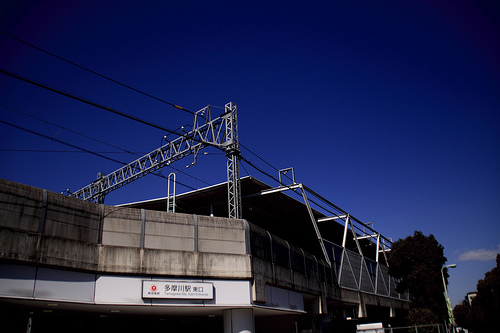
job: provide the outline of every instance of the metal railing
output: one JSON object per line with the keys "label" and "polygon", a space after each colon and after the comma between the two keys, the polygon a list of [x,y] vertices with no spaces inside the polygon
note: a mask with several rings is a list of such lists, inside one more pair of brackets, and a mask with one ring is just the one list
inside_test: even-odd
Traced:
{"label": "metal railing", "polygon": [[431,324],[427,325],[419,325],[400,327],[394,327],[384,328],[384,333],[445,333],[447,332],[443,325],[441,324]]}

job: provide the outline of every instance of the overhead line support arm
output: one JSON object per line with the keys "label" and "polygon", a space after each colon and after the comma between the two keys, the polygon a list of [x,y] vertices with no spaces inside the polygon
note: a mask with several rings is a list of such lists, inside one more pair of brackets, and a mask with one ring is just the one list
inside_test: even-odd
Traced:
{"label": "overhead line support arm", "polygon": [[[236,218],[241,218],[241,194],[239,183],[239,151],[237,143],[237,135],[234,134],[237,126],[235,119],[236,106],[230,103],[226,105],[226,111],[222,116],[212,119],[209,105],[194,114],[194,121],[192,131],[182,135],[149,153],[122,167],[106,175],[101,174],[97,180],[75,192],[69,195],[84,200],[102,203],[108,193],[191,154],[196,154],[199,150],[211,145],[226,152],[228,163],[228,190],[230,194],[229,217]],[[229,161],[231,161],[231,168],[229,168]]]}

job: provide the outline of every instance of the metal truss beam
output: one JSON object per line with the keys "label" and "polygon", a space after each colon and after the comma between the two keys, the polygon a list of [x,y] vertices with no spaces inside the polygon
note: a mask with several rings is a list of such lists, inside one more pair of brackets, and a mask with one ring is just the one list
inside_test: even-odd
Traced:
{"label": "metal truss beam", "polygon": [[316,219],[312,211],[312,209],[307,198],[306,193],[302,185],[300,187],[304,201],[307,207],[308,212],[310,217],[315,231],[322,250],[324,257],[325,261],[327,262],[329,266],[331,266],[331,262],[330,260],[324,244],[323,239],[319,230]]}
{"label": "metal truss beam", "polygon": [[269,190],[264,190],[260,192],[260,195],[264,195],[278,192],[282,192],[288,190],[299,188],[303,185],[301,184],[292,184],[294,185],[281,186],[277,188],[267,189]]}
{"label": "metal truss beam", "polygon": [[347,215],[340,215],[336,216],[334,216],[328,217],[320,218],[316,221],[319,223],[320,222],[325,222],[335,220],[339,220],[347,218]]}
{"label": "metal truss beam", "polygon": [[379,235],[378,234],[374,234],[372,235],[365,235],[357,237],[356,237],[358,240],[367,239],[375,238]]}
{"label": "metal truss beam", "polygon": [[[230,109],[226,108],[226,113],[219,117],[212,119],[209,105],[194,114],[194,121],[192,130],[128,164],[106,175],[101,174],[96,181],[69,195],[84,200],[102,203],[105,197],[108,193],[189,155],[194,154],[195,158],[199,150],[208,146],[212,146],[225,151],[229,156],[233,156],[235,137],[235,132],[237,128],[235,117],[232,113],[235,106]],[[239,181],[239,172],[233,171],[240,166],[232,166],[232,182]],[[239,188],[232,190],[232,195],[236,197],[239,196]]]}

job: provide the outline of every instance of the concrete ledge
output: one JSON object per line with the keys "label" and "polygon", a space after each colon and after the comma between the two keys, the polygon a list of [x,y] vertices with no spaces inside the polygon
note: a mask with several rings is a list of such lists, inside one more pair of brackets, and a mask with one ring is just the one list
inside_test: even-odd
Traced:
{"label": "concrete ledge", "polygon": [[142,249],[135,247],[123,247],[93,244],[18,231],[6,229],[0,229],[0,242],[2,246],[0,252],[0,259],[22,262],[29,264],[80,270],[96,273],[139,274],[173,276],[186,276],[212,278],[225,278],[248,279],[252,277],[250,255],[242,255],[147,249]]}
{"label": "concrete ledge", "polygon": [[19,229],[34,232],[36,232],[38,229],[42,208],[43,191],[32,187],[0,179],[0,201],[2,208],[0,211],[0,226]]}
{"label": "concrete ledge", "polygon": [[88,271],[124,274],[143,274],[160,275],[247,279],[252,277],[250,256],[247,252],[245,221],[225,218],[198,216],[101,205],[83,201],[63,195],[0,179],[0,199],[3,205],[0,215],[0,259],[20,261],[35,264]]}
{"label": "concrete ledge", "polygon": [[28,262],[36,261],[40,239],[40,236],[34,233],[24,232],[1,228],[0,231],[0,242],[1,246],[0,251],[0,259],[21,261]]}

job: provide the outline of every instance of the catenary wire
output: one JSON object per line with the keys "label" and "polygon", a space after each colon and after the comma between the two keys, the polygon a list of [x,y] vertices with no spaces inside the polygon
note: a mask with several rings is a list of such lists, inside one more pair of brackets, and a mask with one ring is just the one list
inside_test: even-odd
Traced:
{"label": "catenary wire", "polygon": [[[117,160],[93,151],[75,145],[43,134],[23,127],[0,119],[0,123],[13,127],[18,129],[32,134],[70,147],[108,160],[117,163],[124,165],[129,164],[122,161]],[[180,182],[176,182],[179,184],[187,188],[193,190],[197,189],[193,187]],[[162,178],[167,179],[163,174],[154,173],[153,174]]]}
{"label": "catenary wire", "polygon": [[195,113],[175,104],[167,101],[135,88],[125,84],[106,76],[89,69],[66,59],[43,49],[20,39],[4,32],[0,30],[0,33],[8,37],[26,45],[42,52],[63,61],[86,71],[105,79],[122,86],[144,95],[164,103],[172,106],[187,113],[193,114]]}
{"label": "catenary wire", "polygon": [[[52,91],[78,100],[125,117],[156,128],[164,130],[172,134],[181,135],[177,132],[124,113],[77,96],[57,89],[5,70],[0,69],[3,73],[14,77],[24,81]],[[175,104],[162,99],[125,84],[101,74],[66,59],[50,52],[25,41],[1,31],[0,32],[4,35],[26,45],[67,63],[105,79],[144,95],[172,106],[180,110],[193,114],[195,113]],[[241,157],[243,161],[247,163],[255,169],[270,178],[281,184],[279,180],[269,174],[256,166],[245,158]],[[240,145],[259,159],[277,171],[279,170],[247,147],[241,144]],[[86,152],[93,154],[96,153],[82,148]],[[126,164],[126,163],[110,159],[122,164]],[[132,152],[119,148],[124,151],[133,154]],[[50,139],[58,140],[54,138],[46,137]],[[105,156],[102,155],[101,157],[109,159]],[[99,141],[90,137],[88,138]],[[290,179],[288,175],[285,176]]]}
{"label": "catenary wire", "polygon": [[[247,150],[248,151],[253,155],[265,163],[269,166],[273,168],[274,170],[279,172],[280,170],[265,160],[254,152],[244,145],[240,143],[240,146]],[[290,180],[292,180],[287,174],[283,175],[288,178]]]}
{"label": "catenary wire", "polygon": [[112,144],[104,142],[81,133],[72,130],[50,122],[48,121],[34,116],[21,111],[2,104],[0,104],[0,106],[10,110],[21,114],[31,118],[50,125],[57,127],[61,129],[69,132],[86,138],[106,145],[123,151],[124,152],[134,155],[138,155],[138,154]]}
{"label": "catenary wire", "polygon": [[36,135],[55,142],[68,146],[72,148],[80,150],[93,155],[101,157],[114,162],[117,163],[124,164],[124,162],[109,157],[92,151],[72,144],[66,142],[46,135],[26,128],[3,120],[0,120],[0,123],[7,125],[26,132]]}
{"label": "catenary wire", "polygon": [[[11,76],[21,80],[49,90],[77,100],[105,110],[142,123],[180,136],[181,134],[173,130],[167,129],[162,126],[152,123],[136,117],[102,105],[97,103],[60,90],[11,72],[0,68],[0,72]],[[52,53],[4,32],[0,31],[4,35],[17,41],[70,64],[98,76],[125,87],[154,99],[165,103],[183,111],[193,114],[195,113],[173,103],[161,99],[113,79],[96,72]],[[244,161],[257,170],[274,180],[280,183],[277,179],[266,172],[262,170],[246,159],[242,157]],[[279,171],[278,169],[266,161],[244,145],[240,145],[245,149],[271,167],[276,170]],[[290,179],[286,174],[285,176]]]}
{"label": "catenary wire", "polygon": [[[5,152],[30,152],[51,153],[88,153],[85,151],[63,150],[57,150],[37,149],[0,149],[0,151]],[[128,152],[105,151],[95,151],[95,153],[102,154],[128,154]]]}
{"label": "catenary wire", "polygon": [[[176,131],[137,117],[117,110],[107,106],[100,104],[61,90],[31,79],[7,70],[0,68],[0,72],[20,80],[34,85],[48,90],[79,101],[96,107],[101,109],[124,117],[138,122],[161,130],[178,136],[182,136],[186,137],[187,132],[183,134]],[[190,136],[189,138],[195,141],[205,143],[201,140],[196,138],[197,137]],[[215,147],[220,149],[220,147],[216,146]]]}
{"label": "catenary wire", "polygon": [[[139,153],[130,151],[112,144],[96,139],[86,135],[67,128],[61,126],[43,119],[39,118],[16,109],[0,104],[0,106],[32,118],[44,123],[57,127],[61,129],[86,138],[100,143],[124,151],[122,152],[137,156],[145,155]],[[208,183],[202,180],[183,171],[171,166],[168,166],[172,169],[176,171],[203,183],[208,184]],[[103,153],[123,153],[121,152],[100,152]]]}
{"label": "catenary wire", "polygon": [[239,145],[244,148],[248,151],[253,155],[255,156],[262,161],[277,171],[279,171],[279,169],[274,166],[259,156],[254,152],[244,145],[240,143]]}
{"label": "catenary wire", "polygon": [[170,133],[182,136],[182,134],[170,129],[168,129],[160,125],[151,122],[117,110],[89,100],[47,85],[42,83],[12,72],[4,69],[0,67],[0,72],[20,80],[34,85],[62,95],[107,111],[138,122],[161,130]]}
{"label": "catenary wire", "polygon": [[[8,71],[4,69],[0,68],[0,72],[18,79],[35,85],[43,88],[60,94],[77,100],[102,109],[122,116],[153,127],[159,129],[166,131],[169,133],[175,134],[179,136],[183,136],[181,134],[173,130],[168,129],[164,127],[150,122],[105,106],[97,103],[58,89],[36,81],[12,72]],[[264,171],[258,168],[246,159],[243,160],[247,163],[262,173],[274,180],[280,183],[277,179]],[[270,166],[276,170],[279,170],[260,157],[248,148],[242,145],[240,145]]]}
{"label": "catenary wire", "polygon": [[[0,33],[10,38],[44,53],[74,66],[98,76],[115,83],[137,92],[149,97],[157,100],[172,106],[176,108],[189,113],[194,114],[194,112],[188,110],[175,104],[159,98],[135,88],[118,81],[94,71],[76,63],[66,59],[53,53],[39,47],[7,33],[0,30]],[[242,144],[239,144],[244,148],[256,157],[277,171],[280,171],[276,167],[272,165],[247,147]],[[104,109],[109,110],[109,107]],[[275,177],[270,177],[273,179]],[[178,135],[178,133],[174,133]]]}
{"label": "catenary wire", "polygon": [[[139,118],[125,113],[100,104],[83,98],[47,85],[1,68],[0,67],[0,72],[23,81],[62,95],[82,102],[119,115],[124,117],[144,124],[182,137],[183,135],[175,131]],[[283,185],[280,181],[268,173],[254,165],[254,164],[247,159],[241,156],[241,159],[260,172],[282,185]],[[112,159],[103,155],[104,158],[123,164],[127,164],[113,159]],[[12,124],[1,121],[6,124],[22,129],[22,128]],[[84,149],[91,154],[97,155],[95,152]],[[26,130],[33,133],[35,133],[30,130]],[[52,138],[52,140],[59,140]],[[255,153],[251,152],[257,156]],[[44,137],[51,138],[46,136]],[[245,149],[249,148],[244,147]]]}
{"label": "catenary wire", "polygon": [[[124,165],[128,164],[106,156],[101,154],[63,141],[19,126],[2,120],[0,122],[13,127],[42,137],[68,146],[105,159]],[[54,88],[43,85],[33,81],[35,85],[43,87],[55,92],[61,93],[69,97],[75,98],[84,102],[104,109],[109,111],[113,109],[105,107],[93,102],[88,101],[72,95],[68,93],[62,92]],[[286,186],[277,179],[265,171],[255,165],[247,159],[240,155],[241,160],[248,164],[258,171],[282,185]],[[276,170],[279,170],[246,147],[243,147]],[[0,68],[0,71],[12,76],[18,78],[17,74],[7,72]],[[181,185],[193,190],[197,190],[195,188],[177,181]],[[32,80],[18,76],[24,81],[31,83]],[[166,179],[166,177],[161,174],[152,173],[155,175]],[[163,129],[171,133],[179,134],[171,130]],[[325,208],[311,200],[309,200],[320,207]],[[153,126],[162,129],[158,124]],[[130,118],[135,120],[133,116],[129,116]],[[146,122],[141,120],[140,122]]]}
{"label": "catenary wire", "polygon": [[[296,192],[288,185],[286,185],[281,182],[276,178],[271,175],[260,168],[258,167],[247,159],[240,155],[241,160],[248,164],[255,169],[270,178],[275,181],[282,186],[287,187],[292,190],[295,194]],[[310,198],[307,200],[329,213],[336,215],[334,212],[315,201]],[[319,196],[315,193],[308,189],[308,191],[316,197]],[[320,200],[329,205],[331,205],[330,204],[320,197],[319,198]],[[259,157],[259,158],[265,162],[262,158]],[[332,207],[335,208],[339,208],[336,206]],[[247,149],[248,150],[249,149],[245,147],[245,149]],[[266,162],[266,164],[270,164]],[[279,169],[274,168],[277,170]]]}

